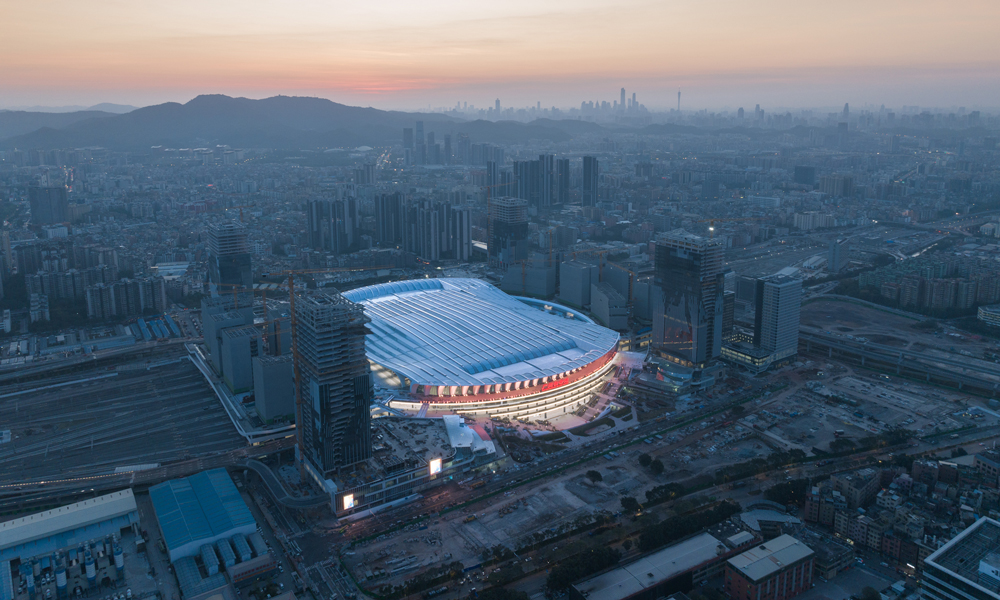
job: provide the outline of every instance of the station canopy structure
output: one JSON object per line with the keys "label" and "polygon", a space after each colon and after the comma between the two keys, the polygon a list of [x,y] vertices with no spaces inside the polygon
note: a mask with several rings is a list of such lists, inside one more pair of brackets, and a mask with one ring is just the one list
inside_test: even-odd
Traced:
{"label": "station canopy structure", "polygon": [[617,349],[618,334],[581,315],[566,316],[568,309],[545,311],[507,294],[481,280],[461,278],[442,278],[385,283],[343,293],[348,300],[363,304],[371,332],[366,341],[366,350],[369,360],[409,380],[412,393],[436,387],[464,388],[470,393],[488,392],[509,384],[531,384],[562,376],[593,364]]}

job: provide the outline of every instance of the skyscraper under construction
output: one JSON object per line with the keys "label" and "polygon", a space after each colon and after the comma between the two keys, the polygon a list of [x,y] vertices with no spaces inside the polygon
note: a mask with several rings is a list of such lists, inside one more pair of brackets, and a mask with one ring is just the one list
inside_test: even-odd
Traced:
{"label": "skyscraper under construction", "polygon": [[297,298],[295,306],[296,353],[294,357],[299,398],[296,417],[299,430],[300,458],[319,480],[326,480],[331,472],[367,459],[373,455],[370,427],[370,402],[373,395],[373,384],[365,347],[368,321],[361,305],[353,303],[337,293],[309,292]]}

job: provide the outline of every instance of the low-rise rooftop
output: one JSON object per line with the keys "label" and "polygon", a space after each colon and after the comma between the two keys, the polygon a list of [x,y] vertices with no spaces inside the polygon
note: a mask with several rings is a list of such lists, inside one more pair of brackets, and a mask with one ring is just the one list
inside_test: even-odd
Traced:
{"label": "low-rise rooftop", "polygon": [[758,582],[787,567],[814,554],[810,548],[800,541],[790,535],[783,535],[765,543],[750,549],[737,556],[731,558],[728,562],[731,567],[744,575],[752,581]]}

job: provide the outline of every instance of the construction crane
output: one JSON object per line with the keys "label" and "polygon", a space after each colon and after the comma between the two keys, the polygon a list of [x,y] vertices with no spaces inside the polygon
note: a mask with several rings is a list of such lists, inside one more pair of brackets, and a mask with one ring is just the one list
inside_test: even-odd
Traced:
{"label": "construction crane", "polygon": [[234,308],[239,308],[238,295],[239,290],[247,291],[252,293],[255,291],[252,289],[240,284],[232,284],[220,283],[208,282],[212,286],[233,288],[232,289],[234,304]]}
{"label": "construction crane", "polygon": [[761,218],[713,218],[711,219],[699,220],[698,223],[709,223],[710,238],[714,238],[715,224],[717,222],[748,222],[763,221],[768,220]]}

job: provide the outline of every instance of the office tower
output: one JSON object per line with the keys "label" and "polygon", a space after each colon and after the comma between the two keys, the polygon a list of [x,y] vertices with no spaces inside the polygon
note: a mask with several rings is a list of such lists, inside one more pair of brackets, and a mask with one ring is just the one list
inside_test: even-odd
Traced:
{"label": "office tower", "polygon": [[1000,597],[1000,566],[998,558],[1000,544],[997,540],[1000,535],[1000,522],[990,517],[982,516],[924,559],[920,587],[921,598],[929,600],[995,600]]}
{"label": "office tower", "polygon": [[414,132],[413,128],[403,128],[403,148],[406,149],[412,150],[414,146]]}
{"label": "office tower", "polygon": [[298,297],[295,304],[296,328],[296,352],[294,358],[297,378],[296,403],[299,455],[319,480],[329,479],[326,474],[372,457],[370,402],[374,394],[370,368],[365,351],[366,319],[362,306],[349,301],[338,293],[312,292]]}
{"label": "office tower", "polygon": [[831,273],[838,273],[846,267],[849,261],[850,247],[850,240],[846,238],[834,240],[830,243],[828,257],[828,271]]}
{"label": "office tower", "polygon": [[637,101],[636,94],[637,93],[633,92],[631,100],[631,107],[634,111],[638,110],[638,106]]}
{"label": "office tower", "polygon": [[739,107],[737,114],[737,118],[742,121],[744,118],[744,111],[743,107]]}
{"label": "office tower", "polygon": [[499,113],[501,108],[500,101],[498,97],[495,102],[495,109],[497,113]]}
{"label": "office tower", "polygon": [[452,156],[453,158],[451,136],[449,133],[444,136],[444,149],[443,164],[449,165],[452,164]]}
{"label": "office tower", "polygon": [[849,117],[849,104],[845,103],[843,110],[842,115],[845,119]]}
{"label": "office tower", "polygon": [[816,178],[816,168],[811,166],[794,166],[794,181],[796,184],[809,185],[811,186],[815,184]]}
{"label": "office tower", "polygon": [[554,199],[555,159],[554,155],[549,155],[541,154],[538,161],[539,166],[538,173],[538,199],[537,206],[541,208],[546,208],[551,207],[554,203]]}
{"label": "office tower", "polygon": [[421,145],[425,143],[424,126],[424,121],[416,121],[416,128],[415,132],[416,138],[416,144]]}
{"label": "office tower", "polygon": [[[242,224],[234,222],[212,224],[208,228],[209,267],[208,272],[210,282],[230,286],[239,286],[245,288],[252,288],[253,282],[252,274],[251,255],[246,228]],[[232,287],[226,287],[222,292],[232,291]]]}
{"label": "office tower", "polygon": [[311,200],[306,205],[308,246],[314,250],[338,253],[346,253],[355,243],[359,226],[358,203],[353,196],[339,200]]}
{"label": "office tower", "polygon": [[624,110],[625,109],[626,99],[626,91],[624,87],[622,87],[620,93],[620,105],[619,103],[620,108]]}
{"label": "office tower", "polygon": [[527,212],[528,202],[522,199],[510,197],[501,197],[492,199],[489,207],[488,224],[488,256],[490,265],[500,267],[506,270],[512,263],[527,259],[529,247],[528,238],[529,229]]}
{"label": "office tower", "polygon": [[652,349],[665,359],[690,367],[702,367],[720,354],[723,313],[724,276],[722,272],[723,260],[723,247],[712,240],[688,233],[683,230],[675,230],[657,241],[655,252],[655,272],[654,281],[659,293],[653,308],[653,332],[651,341]]}
{"label": "office tower", "polygon": [[436,140],[434,132],[428,132],[426,135],[426,144],[429,148],[436,145]]}
{"label": "office tower", "polygon": [[377,197],[375,203],[376,243],[384,247],[394,247],[402,242],[403,212],[403,196],[399,191],[391,194],[382,194]]}
{"label": "office tower", "polygon": [[756,287],[756,310],[754,332],[754,346],[770,354],[772,363],[797,354],[801,303],[801,280],[781,275],[776,275],[758,279]]}
{"label": "office tower", "polygon": [[31,219],[34,224],[41,225],[59,223],[68,221],[68,199],[65,185],[56,187],[29,187],[29,198]]}
{"label": "office tower", "polygon": [[681,92],[682,91],[678,90],[677,97],[677,111],[680,112],[681,98]]}
{"label": "office tower", "polygon": [[583,187],[582,206],[596,206],[598,199],[599,165],[597,157],[583,156]]}

